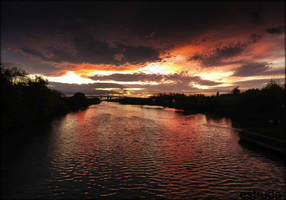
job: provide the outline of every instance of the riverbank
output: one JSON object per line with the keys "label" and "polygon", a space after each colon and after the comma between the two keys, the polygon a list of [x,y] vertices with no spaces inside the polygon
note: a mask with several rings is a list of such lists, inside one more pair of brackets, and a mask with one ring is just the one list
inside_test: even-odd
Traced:
{"label": "riverbank", "polygon": [[156,94],[148,98],[139,98],[127,97],[115,100],[116,101],[122,104],[155,105],[184,110],[183,114],[190,114],[201,113],[221,116],[230,118],[234,123],[234,127],[257,133],[264,136],[286,140],[286,134],[285,126],[286,122],[285,113],[285,105],[284,101],[285,97],[285,85],[281,85],[272,81],[270,82],[260,89],[251,89],[241,92],[237,87],[227,94],[219,94],[219,92],[214,96],[205,96],[201,94],[188,95],[177,93],[167,93],[169,94],[162,93]]}
{"label": "riverbank", "polygon": [[[80,97],[80,98],[72,96],[73,97],[62,97],[60,100],[64,102],[63,107],[58,110],[48,111],[54,113],[48,116],[44,116],[43,113],[37,116],[32,114],[24,115],[22,110],[15,114],[14,118],[12,119],[8,117],[6,119],[3,113],[1,115],[1,127],[0,129],[1,135],[17,135],[17,137],[21,137],[30,138],[27,136],[32,136],[40,133],[37,131],[30,131],[33,130],[38,130],[39,127],[48,127],[52,122],[57,120],[63,117],[69,113],[74,113],[79,112],[86,109],[91,105],[99,104],[100,100],[97,98],[87,98],[84,96]],[[17,120],[13,120],[21,117],[23,118]]]}
{"label": "riverbank", "polygon": [[[201,95],[186,96],[182,94],[163,94],[147,98],[132,98],[128,97],[120,99],[113,100],[121,104],[161,106],[183,110],[182,113],[186,115],[201,113],[213,116],[226,117],[232,119],[233,127],[238,128],[241,132],[241,141],[249,144],[258,146],[264,149],[268,149],[280,153],[285,154],[284,145],[286,140],[285,117],[285,106],[282,100],[284,89],[278,85],[271,83],[266,89],[251,91],[247,91],[241,94],[229,94],[218,96],[214,96],[208,97]],[[270,96],[273,95],[273,103]]]}
{"label": "riverbank", "polygon": [[[212,113],[203,113],[212,117],[229,117],[232,121],[232,127],[238,130],[240,138],[239,142],[244,144],[248,146],[252,146],[253,145],[257,148],[263,151],[268,151],[279,155],[280,156],[284,156],[286,153],[286,137],[285,133],[286,133],[285,125],[281,124],[277,125],[269,123],[265,123],[263,124],[257,120],[249,121],[249,119],[242,119],[234,118],[230,116]],[[187,115],[192,114],[196,114],[199,112],[184,111],[183,113]]]}
{"label": "riverbank", "polygon": [[246,130],[241,130],[239,134],[240,136],[240,142],[245,143],[246,143],[257,146],[258,147],[266,149],[278,154],[285,155],[286,153],[286,141],[279,138],[269,137],[271,136],[266,136],[260,133],[253,132]]}

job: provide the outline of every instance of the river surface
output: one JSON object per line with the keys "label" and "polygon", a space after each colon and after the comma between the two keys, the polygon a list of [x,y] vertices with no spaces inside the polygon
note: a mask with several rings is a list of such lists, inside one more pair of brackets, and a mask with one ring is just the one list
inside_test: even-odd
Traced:
{"label": "river surface", "polygon": [[64,117],[54,121],[48,130],[43,129],[37,136],[23,147],[18,148],[17,156],[6,163],[5,169],[1,169],[2,177],[2,197],[6,198],[29,199],[171,199],[243,199],[243,195],[250,195],[250,193],[265,193],[271,191],[276,195],[281,195],[281,199],[285,199],[285,166],[283,162],[247,148],[240,145],[238,131],[232,128],[231,120],[226,118],[212,119],[203,114],[185,115],[174,110],[135,105],[122,105],[115,103],[102,102],[98,105],[92,105],[86,110],[80,112],[68,114]]}

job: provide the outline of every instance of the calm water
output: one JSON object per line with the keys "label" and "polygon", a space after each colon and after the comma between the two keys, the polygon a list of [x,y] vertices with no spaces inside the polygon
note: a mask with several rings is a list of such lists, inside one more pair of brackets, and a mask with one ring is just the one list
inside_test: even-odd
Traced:
{"label": "calm water", "polygon": [[104,102],[98,105],[91,106],[85,111],[69,114],[53,123],[50,129],[46,130],[24,147],[18,149],[17,156],[9,161],[7,169],[2,172],[2,196],[11,198],[73,199],[92,199],[97,198],[116,199],[120,198],[173,199],[240,199],[240,192],[266,191],[273,190],[280,193],[285,199],[285,165],[278,160],[272,159],[242,146],[238,143],[239,137],[236,130],[232,128],[231,120],[225,119],[211,119],[202,114],[190,115],[184,115],[171,109],[158,109],[133,105],[122,105]]}

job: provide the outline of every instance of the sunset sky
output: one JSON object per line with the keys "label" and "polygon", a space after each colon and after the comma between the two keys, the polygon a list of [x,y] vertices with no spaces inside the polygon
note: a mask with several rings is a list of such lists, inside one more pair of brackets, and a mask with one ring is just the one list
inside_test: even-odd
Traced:
{"label": "sunset sky", "polygon": [[48,79],[50,87],[61,91],[66,94],[72,94],[78,91],[83,92],[88,95],[114,95],[145,96],[161,92],[176,92],[190,94],[198,93],[209,94],[229,92],[237,85],[242,91],[251,88],[261,88],[271,79],[283,83],[285,79],[285,13],[283,1],[250,1],[218,2],[214,1],[206,2],[147,2],[107,2],[69,3],[51,2],[43,3],[31,2],[22,3],[13,1],[2,3],[1,56],[1,62],[8,66],[16,66],[33,75],[41,75]]}

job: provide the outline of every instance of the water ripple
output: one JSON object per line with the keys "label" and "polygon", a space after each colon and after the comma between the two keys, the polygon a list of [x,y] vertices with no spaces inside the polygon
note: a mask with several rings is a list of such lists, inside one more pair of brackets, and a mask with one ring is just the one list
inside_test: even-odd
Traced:
{"label": "water ripple", "polygon": [[[24,164],[12,167],[5,179],[6,189],[3,197],[27,199],[35,198],[46,199],[93,199],[97,198],[106,199],[239,199],[240,192],[248,192],[254,190],[266,191],[270,190],[279,191],[284,195],[285,179],[285,166],[280,162],[271,160],[263,155],[246,150],[239,145],[236,130],[231,128],[231,121],[227,119],[213,120],[201,114],[186,116],[171,110],[156,109],[110,103],[103,103],[78,113],[69,114],[60,121],[56,122],[49,136],[43,136],[42,145],[34,144],[27,151],[23,152],[17,162]],[[18,184],[16,180],[8,177],[21,177],[22,182]],[[33,156],[33,163],[28,161]]]}

